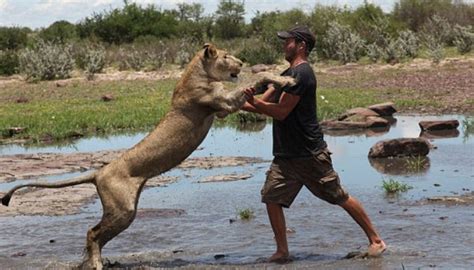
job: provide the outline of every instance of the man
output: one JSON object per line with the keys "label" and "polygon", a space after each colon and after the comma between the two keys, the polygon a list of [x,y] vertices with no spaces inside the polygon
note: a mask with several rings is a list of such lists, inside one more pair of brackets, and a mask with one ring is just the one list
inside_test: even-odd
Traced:
{"label": "man", "polygon": [[276,89],[270,85],[261,98],[254,97],[256,89],[250,88],[244,90],[248,101],[241,109],[253,112],[262,113],[273,118],[273,151],[274,159],[268,172],[266,180],[261,192],[263,201],[266,205],[269,218],[276,240],[276,251],[268,260],[272,262],[288,262],[289,253],[287,241],[285,219],[282,207],[289,208],[302,186],[306,186],[314,195],[332,204],[337,204],[347,211],[350,215],[360,226],[368,237],[369,243],[368,256],[379,256],[387,247],[374,228],[369,218],[360,203],[352,197],[341,187],[338,175],[333,169],[330,153],[317,120],[316,111],[316,80],[314,72],[307,59],[315,44],[315,37],[306,26],[297,26],[288,31],[278,32],[278,37],[284,41],[285,58],[291,66],[280,75],[295,77],[297,82],[295,86]]}

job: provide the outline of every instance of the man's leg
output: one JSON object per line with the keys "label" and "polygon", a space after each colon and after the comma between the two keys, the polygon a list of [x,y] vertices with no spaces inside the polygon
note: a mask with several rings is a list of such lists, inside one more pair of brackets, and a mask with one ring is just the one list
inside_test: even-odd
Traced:
{"label": "man's leg", "polygon": [[345,201],[340,204],[339,205],[348,212],[353,219],[358,223],[363,230],[367,236],[369,240],[369,244],[368,255],[371,256],[378,256],[386,250],[386,245],[379,235],[376,231],[369,218],[359,201],[349,195],[349,198]]}
{"label": "man's leg", "polygon": [[267,203],[266,205],[269,218],[275,237],[277,248],[276,252],[269,258],[269,262],[284,262],[288,260],[289,253],[288,248],[286,233],[286,224],[283,210],[280,204],[271,203]]}

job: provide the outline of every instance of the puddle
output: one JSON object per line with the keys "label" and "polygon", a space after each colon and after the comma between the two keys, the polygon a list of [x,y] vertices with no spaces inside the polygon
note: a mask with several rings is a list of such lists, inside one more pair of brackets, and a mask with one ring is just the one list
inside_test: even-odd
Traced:
{"label": "puddle", "polygon": [[[458,134],[453,134],[440,138],[438,133],[431,141],[437,148],[432,150],[422,166],[410,165],[404,160],[393,160],[387,163],[369,160],[367,156],[370,147],[379,140],[402,137],[417,137],[421,134],[417,123],[422,120],[457,119],[462,123],[464,116],[449,115],[445,116],[398,116],[389,131],[372,130],[355,134],[326,134],[325,138],[333,154],[334,165],[348,191],[362,202],[373,221],[389,245],[389,249],[382,258],[366,260],[360,259],[343,260],[346,253],[365,249],[366,240],[362,232],[347,214],[340,209],[314,198],[308,191],[303,189],[286,215],[288,227],[295,231],[288,236],[290,251],[297,260],[286,266],[272,265],[260,262],[274,251],[274,241],[264,206],[260,201],[260,191],[269,162],[211,169],[191,168],[170,170],[165,176],[176,177],[177,181],[163,187],[151,187],[144,190],[138,206],[149,214],[140,215],[129,228],[105,246],[103,255],[116,267],[180,267],[190,269],[219,269],[226,268],[257,269],[268,267],[276,269],[298,268],[307,269],[400,269],[427,268],[470,269],[474,263],[474,228],[474,213],[470,205],[417,204],[412,203],[429,197],[461,194],[474,190],[474,134],[465,134],[461,124]],[[100,202],[96,201],[85,206],[79,214],[54,217],[34,216],[0,217],[0,264],[3,269],[13,268],[18,269],[66,268],[78,263],[82,257],[86,230],[100,221],[101,211]],[[249,131],[226,127],[212,129],[200,148],[191,157],[228,156],[245,156],[271,159],[271,124]],[[131,136],[83,139],[70,146],[43,147],[0,146],[0,155],[53,152],[68,153],[130,148],[146,134],[136,134]],[[396,197],[387,197],[381,187],[382,181],[390,178],[410,185],[414,188]],[[251,175],[249,179],[229,182],[197,183],[214,175]],[[252,208],[255,218],[249,221],[242,221],[237,217],[238,209]],[[24,180],[0,184],[0,190],[4,191],[12,185]],[[63,175],[46,178],[52,182],[70,175]],[[152,209],[163,209],[159,213]]]}

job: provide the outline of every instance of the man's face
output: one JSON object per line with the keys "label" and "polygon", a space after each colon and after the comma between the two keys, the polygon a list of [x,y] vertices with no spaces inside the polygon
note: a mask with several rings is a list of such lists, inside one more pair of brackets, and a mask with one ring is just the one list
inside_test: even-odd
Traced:
{"label": "man's face", "polygon": [[285,59],[289,62],[293,61],[295,58],[297,54],[297,45],[295,39],[296,38],[288,38],[284,40],[284,47]]}

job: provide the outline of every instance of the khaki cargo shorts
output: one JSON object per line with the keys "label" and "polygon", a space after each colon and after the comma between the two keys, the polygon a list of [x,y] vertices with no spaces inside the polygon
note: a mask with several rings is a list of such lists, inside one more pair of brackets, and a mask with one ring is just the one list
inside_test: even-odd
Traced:
{"label": "khaki cargo shorts", "polygon": [[298,158],[291,158],[293,159],[275,157],[269,169],[265,183],[261,191],[262,198],[262,202],[267,203],[276,203],[288,208],[292,203],[304,184],[313,194],[319,198],[332,204],[339,204],[345,202],[349,196],[347,192],[342,187],[338,175],[333,169],[331,157],[331,153],[327,148],[310,157]]}

